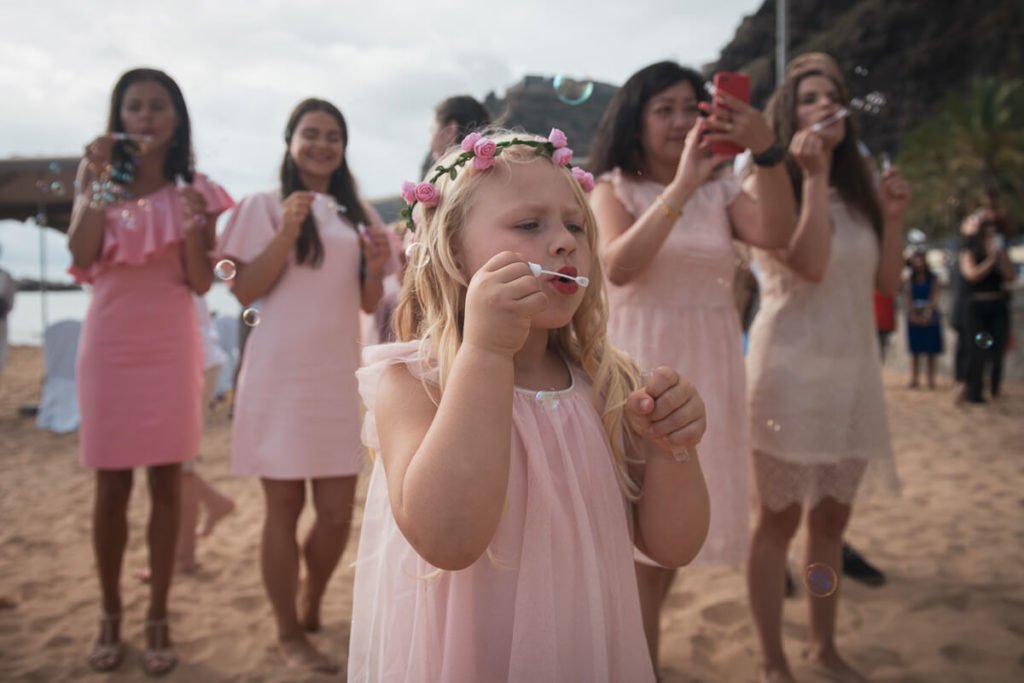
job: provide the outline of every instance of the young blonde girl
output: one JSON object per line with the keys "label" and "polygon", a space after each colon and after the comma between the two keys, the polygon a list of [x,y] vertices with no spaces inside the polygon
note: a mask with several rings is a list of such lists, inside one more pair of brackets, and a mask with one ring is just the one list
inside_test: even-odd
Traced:
{"label": "young blonde girl", "polygon": [[350,681],[459,680],[652,680],[632,563],[633,544],[669,567],[685,564],[700,550],[708,525],[708,499],[695,447],[705,427],[703,403],[692,386],[667,367],[643,377],[634,363],[607,343],[603,283],[596,255],[596,225],[582,190],[594,182],[589,173],[566,167],[572,155],[560,130],[544,138],[500,132],[489,138],[473,133],[441,160],[430,181],[406,187],[415,235],[396,319],[397,343],[368,349],[358,377],[367,412],[363,438],[377,453],[367,499],[357,562],[348,674]]}

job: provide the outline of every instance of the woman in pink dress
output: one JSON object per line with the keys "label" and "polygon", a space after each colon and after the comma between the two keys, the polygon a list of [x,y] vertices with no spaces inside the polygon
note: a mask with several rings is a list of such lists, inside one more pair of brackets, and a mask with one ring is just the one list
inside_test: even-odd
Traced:
{"label": "woman in pink dress", "polygon": [[[602,261],[609,278],[609,338],[646,368],[664,364],[677,369],[696,384],[707,404],[710,425],[701,450],[709,455],[705,469],[712,508],[708,539],[694,562],[741,564],[746,554],[750,506],[747,482],[748,464],[742,335],[732,290],[739,259],[733,240],[768,248],[785,245],[795,223],[793,196],[770,130],[759,112],[737,100],[728,100],[730,110],[719,109],[710,120],[700,120],[699,108],[707,99],[701,75],[668,61],[647,66],[629,78],[608,106],[591,150],[591,167],[601,177],[591,201],[600,228]],[[677,570],[661,567],[638,555],[636,567],[651,657],[657,668],[660,613]],[[719,168],[728,157],[712,155],[708,147],[712,140],[727,140],[756,151],[753,175],[742,190],[730,169]]]}
{"label": "woman in pink dress", "polygon": [[[596,252],[596,226],[581,186],[592,187],[592,175],[562,167],[572,154],[562,133],[553,130],[548,142],[508,133],[475,139],[475,152],[456,150],[437,162],[446,168],[417,186],[415,241],[396,317],[400,343],[371,348],[358,378],[367,413],[364,437],[376,453],[357,557],[348,681],[568,681],[645,683],[654,679],[643,636],[632,558],[634,543],[669,566],[685,563],[699,550],[707,527],[708,502],[698,454],[682,455],[698,443],[704,428],[704,406],[692,386],[669,368],[657,368],[645,382],[633,361],[607,343],[603,283]],[[551,273],[534,272],[531,263]]]}
{"label": "woman in pink dress", "polygon": [[[274,609],[281,652],[287,664],[324,672],[335,672],[338,665],[319,652],[305,634],[320,630],[320,601],[347,542],[358,473],[364,464],[355,373],[360,361],[359,310],[372,314],[380,298],[391,250],[381,221],[359,197],[345,157],[349,136],[342,112],[326,101],[310,98],[300,103],[290,116],[284,135],[287,146],[280,174],[281,189],[245,197],[231,217],[219,244],[220,255],[234,262],[237,273],[231,283],[236,298],[246,308],[259,300],[258,323],[250,334],[239,377],[232,432],[233,467],[236,473],[260,477],[266,504],[260,564],[266,589]],[[307,479],[311,481],[316,518],[301,551],[306,565],[301,618],[296,607],[301,554],[296,540],[298,520],[305,503]]]}
{"label": "woman in pink dress", "polygon": [[151,580],[145,630],[146,648],[142,662],[147,675],[163,675],[176,665],[167,622],[167,601],[173,569],[179,510],[180,465],[198,452],[201,424],[202,350],[191,294],[206,292],[213,278],[208,253],[214,245],[214,219],[233,202],[220,187],[194,172],[189,117],[181,91],[169,76],[154,69],[135,69],[124,74],[114,87],[107,131],[89,144],[79,168],[69,238],[73,276],[92,285],[92,296],[83,326],[77,364],[82,464],[96,470],[96,493],[93,517],[93,540],[103,602],[100,632],[88,658],[91,666],[100,672],[116,669],[122,660],[120,575],[127,538],[127,510],[135,467],[146,467],[152,502],[148,533]]}
{"label": "woman in pink dress", "polygon": [[852,511],[853,500],[861,484],[895,491],[897,484],[887,422],[872,304],[873,289],[891,296],[898,288],[902,265],[903,219],[910,191],[896,169],[884,171],[878,190],[860,153],[852,121],[837,115],[845,105],[839,81],[813,68],[787,78],[766,108],[776,136],[789,150],[786,164],[800,207],[797,229],[785,249],[755,251],[761,274],[761,308],[751,330],[749,360],[749,404],[754,473],[759,500],[758,519],[752,536],[748,574],[750,600],[764,658],[761,680],[766,683],[790,683],[793,679],[782,645],[782,606],[788,546],[806,511],[805,581],[810,597],[811,644],[806,656],[835,680],[856,683],[866,680],[839,656],[834,640],[843,534]]}

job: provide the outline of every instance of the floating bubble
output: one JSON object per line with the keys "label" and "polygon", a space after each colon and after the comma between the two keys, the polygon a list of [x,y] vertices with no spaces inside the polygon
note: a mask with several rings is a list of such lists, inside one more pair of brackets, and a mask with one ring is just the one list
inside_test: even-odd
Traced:
{"label": "floating bubble", "polygon": [[143,198],[138,200],[137,204],[140,209],[145,210],[147,209],[149,205],[147,200]]}
{"label": "floating bubble", "polygon": [[59,174],[61,171],[61,165],[57,162],[51,162],[48,166],[48,170],[55,175]]}
{"label": "floating bubble", "polygon": [[254,327],[260,324],[261,318],[259,311],[254,308],[246,308],[242,314],[242,319],[244,323],[250,327]]}
{"label": "floating bubble", "polygon": [[553,83],[553,87],[558,98],[565,103],[571,105],[578,105],[588,101],[594,90],[594,84],[589,78],[585,79],[575,79],[561,74],[554,76]]}
{"label": "floating bubble", "polygon": [[543,391],[543,390],[536,393],[535,398],[545,409],[554,410],[558,408],[560,404],[560,396],[558,392],[552,391]]}
{"label": "floating bubble", "polygon": [[919,229],[915,228],[909,231],[907,235],[907,240],[912,244],[923,244],[926,240],[926,234]]}
{"label": "floating bubble", "polygon": [[35,184],[36,190],[40,192],[47,192],[49,189],[49,183],[42,179],[38,179]]}
{"label": "floating bubble", "polygon": [[224,281],[232,280],[236,275],[237,271],[236,266],[231,260],[224,259],[217,262],[214,268],[215,275],[220,279]]}
{"label": "floating bubble", "polygon": [[987,350],[991,349],[994,343],[994,340],[991,334],[986,332],[980,332],[975,336],[974,340],[977,346],[983,350]]}
{"label": "floating bubble", "polygon": [[425,246],[419,242],[413,242],[406,246],[405,251],[408,264],[416,268],[424,268],[430,261],[430,255]]}
{"label": "floating bubble", "polygon": [[47,225],[48,220],[47,215],[43,212],[38,212],[34,217],[35,224],[39,226],[43,226]]}
{"label": "floating bubble", "polygon": [[869,69],[860,65],[854,66],[854,74],[860,76],[867,76],[869,73]]}
{"label": "floating bubble", "polygon": [[59,181],[53,181],[49,186],[52,193],[56,194],[58,196],[64,196],[66,193],[66,188],[63,182]]}
{"label": "floating bubble", "polygon": [[821,598],[827,597],[833,594],[837,590],[839,582],[838,577],[834,569],[823,563],[813,563],[808,565],[804,573],[804,584],[810,595]]}
{"label": "floating bubble", "polygon": [[781,425],[776,421],[772,419],[768,419],[766,422],[766,427],[770,430],[776,432],[781,431]]}
{"label": "floating bubble", "polygon": [[134,229],[135,225],[134,215],[132,211],[126,208],[120,212],[120,224],[122,228],[129,230]]}
{"label": "floating bubble", "polygon": [[704,85],[704,89],[707,94],[713,97],[715,92],[715,88],[712,81],[705,81]]}

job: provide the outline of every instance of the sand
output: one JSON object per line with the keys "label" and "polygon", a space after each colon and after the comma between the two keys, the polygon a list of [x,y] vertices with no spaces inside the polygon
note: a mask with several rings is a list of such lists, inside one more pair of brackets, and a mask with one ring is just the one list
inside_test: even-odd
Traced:
{"label": "sand", "polygon": [[[838,628],[841,651],[875,681],[915,683],[1024,681],[1024,383],[1010,383],[1000,404],[954,408],[948,378],[934,392],[908,390],[904,375],[888,371],[885,380],[897,462],[904,486],[901,498],[862,502],[855,511],[848,538],[888,574],[888,583],[879,589],[844,581]],[[96,630],[99,606],[90,540],[92,474],[77,463],[77,437],[37,431],[33,420],[17,416],[18,405],[38,401],[42,360],[38,347],[14,347],[0,388],[0,596],[12,597],[17,606],[0,610],[0,681],[144,680],[139,661],[147,589],[129,574],[145,565],[144,526],[148,505],[144,475],[138,474],[130,508],[130,535],[124,581],[126,660],[113,675],[93,674],[83,658]],[[331,678],[283,669],[276,654],[271,610],[262,588],[257,561],[263,502],[257,481],[232,477],[229,468],[229,422],[225,406],[214,411],[204,441],[200,473],[237,500],[238,509],[199,545],[200,573],[176,580],[171,597],[172,628],[181,662],[168,681],[319,681]],[[664,681],[754,681],[759,657],[741,569],[737,567],[684,569],[673,589],[664,618],[662,676]],[[343,660],[347,640],[356,531],[327,593],[323,631],[313,637],[320,648]],[[819,681],[800,659],[807,637],[806,596],[786,601],[784,623],[787,650],[800,681]]]}

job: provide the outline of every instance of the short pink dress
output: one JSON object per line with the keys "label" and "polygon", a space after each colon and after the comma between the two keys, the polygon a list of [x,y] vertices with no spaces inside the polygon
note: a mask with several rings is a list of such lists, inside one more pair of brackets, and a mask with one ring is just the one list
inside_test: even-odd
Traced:
{"label": "short pink dress", "polygon": [[[194,457],[199,448],[202,415],[203,355],[192,296],[184,271],[184,219],[182,202],[173,182],[151,194],[106,208],[101,258],[88,270],[68,269],[77,281],[92,284],[92,294],[82,329],[77,362],[77,393],[81,413],[80,438],[82,463],[89,468],[113,470],[184,462]],[[233,205],[232,199],[221,187],[198,173],[192,186],[206,198],[208,210],[216,215]]]}
{"label": "short pink dress", "polygon": [[[347,220],[340,218],[335,206],[321,194],[311,207],[325,252],[321,266],[297,265],[293,248],[279,279],[259,304],[260,323],[252,328],[245,349],[238,382],[232,430],[232,460],[235,473],[278,480],[291,480],[357,475],[362,468],[366,451],[360,442],[360,421],[355,373],[360,364],[361,249],[356,228]],[[281,227],[283,214],[280,190],[253,194],[243,199],[231,216],[219,243],[221,256],[249,264],[262,253]],[[379,217],[368,210],[374,223],[380,225]]]}
{"label": "short pink dress", "polygon": [[[572,386],[558,392],[515,389],[510,473],[504,514],[487,552],[470,567],[456,572],[438,570],[420,557],[402,535],[390,510],[385,470],[377,457],[368,490],[357,555],[348,670],[349,682],[476,681],[531,681],[642,682],[655,680],[644,636],[633,562],[629,514],[600,420],[594,407],[591,384],[582,370],[572,367]],[[436,382],[436,370],[427,366],[418,341],[366,348],[366,366],[358,372],[360,392],[367,409],[363,435],[368,447],[380,449],[374,411],[380,378],[388,365],[403,364],[414,376]]]}
{"label": "short pink dress", "polygon": [[862,485],[867,494],[898,494],[899,486],[890,440],[873,307],[873,292],[880,255],[878,240],[866,218],[844,202],[834,188],[829,197],[833,233],[830,256],[823,279],[816,284],[803,279],[771,253],[755,249],[761,288],[760,310],[751,328],[748,370],[750,375],[749,402],[754,469],[760,502],[769,509],[780,510],[797,503],[811,508],[827,496],[850,506]]}
{"label": "short pink dress", "polygon": [[[744,362],[741,330],[733,292],[734,275],[739,262],[726,209],[740,193],[739,181],[730,173],[703,184],[686,205],[682,217],[676,222],[655,258],[642,274],[624,286],[608,285],[610,315],[608,333],[614,344],[634,357],[646,371],[662,365],[673,368],[695,385],[706,405],[707,430],[698,449],[710,497],[711,511],[708,537],[694,564],[741,564],[746,558],[750,509],[748,449]],[[639,218],[665,188],[654,181],[627,178],[617,169],[600,179],[611,184],[613,193],[630,215]]]}

